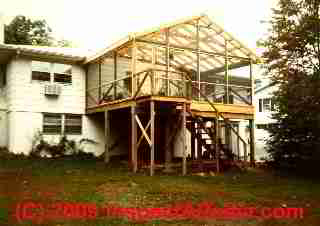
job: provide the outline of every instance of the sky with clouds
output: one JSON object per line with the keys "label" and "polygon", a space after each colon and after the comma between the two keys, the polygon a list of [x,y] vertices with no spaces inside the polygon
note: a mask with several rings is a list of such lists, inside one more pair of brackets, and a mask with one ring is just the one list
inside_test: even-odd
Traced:
{"label": "sky with clouds", "polygon": [[254,50],[256,49],[256,41],[267,33],[267,26],[261,23],[262,20],[267,20],[271,15],[271,8],[276,6],[276,0],[165,0],[154,1],[150,0],[137,0],[133,1],[115,0],[108,1],[98,0],[18,0],[0,0],[0,11],[4,16],[5,23],[9,23],[15,15],[21,14],[34,19],[45,19],[53,31],[55,37],[62,38],[70,40],[78,46],[95,50],[108,46],[113,42],[131,32],[139,31],[156,26],[164,22],[169,22],[176,19],[197,15],[201,13],[205,13],[234,36]]}

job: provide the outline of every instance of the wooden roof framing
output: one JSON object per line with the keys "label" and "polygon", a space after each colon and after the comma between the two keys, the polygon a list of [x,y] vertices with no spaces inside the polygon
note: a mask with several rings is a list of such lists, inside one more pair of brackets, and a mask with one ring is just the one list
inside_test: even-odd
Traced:
{"label": "wooden roof framing", "polygon": [[[261,63],[262,61],[256,54],[214,22],[206,15],[198,16],[187,18],[171,23],[146,31],[131,34],[115,43],[94,56],[87,58],[86,63],[95,62],[121,48],[126,47],[130,48],[133,41],[136,41],[138,49],[138,58],[149,61],[152,57],[152,50],[151,46],[164,47],[157,49],[165,55],[167,44],[174,55],[173,64],[178,67],[186,67],[190,69],[196,69],[197,53],[200,52],[201,56],[201,60],[200,71],[208,73],[217,73],[225,70],[225,62],[224,57],[228,57],[228,68],[232,69],[248,65],[251,63]],[[130,49],[126,55],[130,58]],[[168,33],[168,41],[166,39]]]}

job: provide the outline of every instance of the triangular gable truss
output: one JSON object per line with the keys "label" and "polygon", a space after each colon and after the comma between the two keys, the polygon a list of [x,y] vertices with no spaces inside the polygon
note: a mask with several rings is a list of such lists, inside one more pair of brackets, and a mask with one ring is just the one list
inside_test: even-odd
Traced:
{"label": "triangular gable truss", "polygon": [[114,51],[117,51],[119,55],[130,58],[130,50],[121,50],[131,46],[134,40],[137,47],[137,60],[151,61],[152,57],[152,46],[157,46],[158,63],[166,65],[166,47],[170,47],[170,53],[175,57],[171,60],[172,66],[187,68],[196,71],[197,69],[198,52],[201,52],[200,58],[201,64],[199,68],[202,73],[216,73],[223,72],[226,67],[226,59],[228,59],[228,68],[232,69],[248,65],[251,63],[260,63],[261,59],[253,52],[218,25],[210,20],[206,15],[191,17],[158,27],[144,32],[134,33],[121,40],[94,56],[88,59],[87,62],[98,61],[102,58],[107,56],[111,56]]}

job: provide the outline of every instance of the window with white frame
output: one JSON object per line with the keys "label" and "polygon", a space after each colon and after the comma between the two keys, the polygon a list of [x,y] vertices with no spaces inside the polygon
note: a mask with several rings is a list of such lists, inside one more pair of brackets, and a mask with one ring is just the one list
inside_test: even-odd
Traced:
{"label": "window with white frame", "polygon": [[46,134],[54,134],[77,135],[81,135],[82,133],[82,115],[70,114],[62,114],[48,113],[44,113],[43,116],[43,133]]}
{"label": "window with white frame", "polygon": [[72,65],[63,64],[59,63],[54,63],[39,61],[32,61],[32,81],[51,82],[66,84],[72,84]]}
{"label": "window with white frame", "polygon": [[62,115],[60,114],[47,113],[43,114],[43,133],[46,134],[61,134],[62,130]]}
{"label": "window with white frame", "polygon": [[275,110],[275,104],[273,99],[271,98],[265,98],[263,99],[259,99],[259,112],[271,112]]}

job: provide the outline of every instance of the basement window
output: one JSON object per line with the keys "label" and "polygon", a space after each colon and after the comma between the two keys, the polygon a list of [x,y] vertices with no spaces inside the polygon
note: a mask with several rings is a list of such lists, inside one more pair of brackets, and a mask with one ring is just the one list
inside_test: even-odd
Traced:
{"label": "basement window", "polygon": [[65,134],[69,134],[78,135],[82,134],[82,116],[80,115],[65,115]]}
{"label": "basement window", "polygon": [[62,119],[61,114],[59,114],[45,113],[43,116],[43,133],[46,134],[61,134],[62,130]]}
{"label": "basement window", "polygon": [[46,134],[50,134],[54,135],[57,134],[76,135],[81,135],[82,133],[82,115],[70,114],[47,113],[46,113],[44,113],[43,116],[43,133]]}

